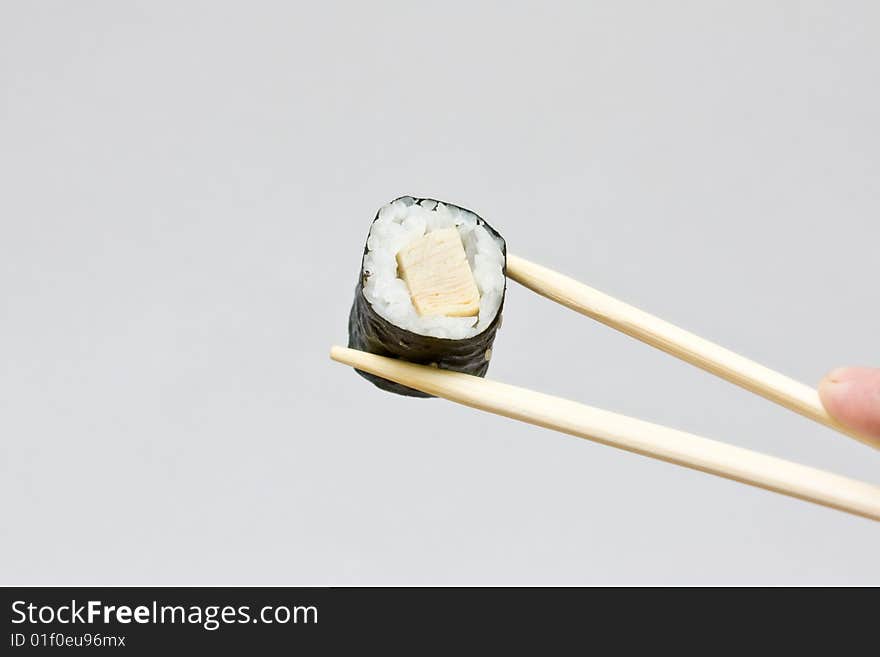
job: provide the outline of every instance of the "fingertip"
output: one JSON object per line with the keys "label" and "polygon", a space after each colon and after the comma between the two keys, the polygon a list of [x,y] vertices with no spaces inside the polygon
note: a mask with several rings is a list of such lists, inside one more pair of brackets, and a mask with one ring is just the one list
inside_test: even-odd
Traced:
{"label": "fingertip", "polygon": [[819,384],[819,394],[823,405],[831,416],[844,425],[867,437],[880,440],[880,371],[866,368],[840,368],[830,372]]}
{"label": "fingertip", "polygon": [[834,417],[840,421],[843,421],[842,415],[845,415],[845,408],[850,387],[849,383],[840,381],[835,376],[833,371],[821,381],[818,388],[821,401],[826,410]]}
{"label": "fingertip", "polygon": [[864,370],[864,368],[849,367],[839,367],[829,372],[822,381],[822,383],[840,383],[852,380],[858,377],[860,372]]}

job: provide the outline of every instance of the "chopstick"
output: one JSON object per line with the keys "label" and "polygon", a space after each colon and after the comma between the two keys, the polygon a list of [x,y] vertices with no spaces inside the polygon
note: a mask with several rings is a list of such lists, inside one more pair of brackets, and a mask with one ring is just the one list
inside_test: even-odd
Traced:
{"label": "chopstick", "polygon": [[880,520],[880,487],[763,454],[526,389],[461,373],[423,366],[334,345],[330,354],[333,360],[424,392],[475,408],[726,478],[875,520]]}
{"label": "chopstick", "polygon": [[552,300],[761,396],[782,406],[875,448],[876,444],[834,420],[823,407],[817,391],[812,388],[607,295],[564,275],[508,253],[506,271],[508,277],[529,289]]}

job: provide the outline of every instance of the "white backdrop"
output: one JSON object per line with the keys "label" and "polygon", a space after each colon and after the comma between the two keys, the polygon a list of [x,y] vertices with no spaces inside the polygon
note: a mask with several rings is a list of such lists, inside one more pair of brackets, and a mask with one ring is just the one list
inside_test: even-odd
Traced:
{"label": "white backdrop", "polygon": [[[617,3],[271,3],[267,2],[5,2],[0,9],[0,537],[4,584],[325,584],[880,583],[880,531],[872,522],[435,400],[410,400],[381,392],[327,357],[331,343],[342,343],[365,234],[377,207],[400,194],[432,196],[474,209],[504,234],[512,251],[548,265],[808,383],[835,365],[879,364],[878,249],[880,245],[880,8],[872,2]],[[489,376],[871,481],[880,481],[880,454],[511,285]]]}

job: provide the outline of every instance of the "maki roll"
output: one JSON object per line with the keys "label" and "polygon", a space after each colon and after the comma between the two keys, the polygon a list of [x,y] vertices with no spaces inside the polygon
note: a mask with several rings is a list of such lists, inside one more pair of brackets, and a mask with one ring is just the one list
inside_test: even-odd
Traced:
{"label": "maki roll", "polygon": [[[485,376],[491,358],[493,341],[500,324],[506,285],[505,271],[506,245],[500,234],[473,212],[449,203],[404,196],[381,208],[373,221],[368,235],[349,319],[349,347],[381,355],[479,376]],[[426,393],[359,371],[365,377],[381,389],[407,396],[431,397]]]}

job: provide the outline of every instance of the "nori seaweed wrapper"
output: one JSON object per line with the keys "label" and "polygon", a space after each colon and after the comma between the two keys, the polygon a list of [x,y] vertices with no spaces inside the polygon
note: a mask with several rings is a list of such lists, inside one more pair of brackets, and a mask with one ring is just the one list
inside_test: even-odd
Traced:
{"label": "nori seaweed wrapper", "polygon": [[[362,259],[360,273],[349,318],[349,347],[383,356],[398,358],[418,364],[435,365],[440,368],[483,377],[488,371],[490,350],[501,323],[506,286],[496,315],[488,327],[475,336],[462,339],[449,339],[417,334],[394,325],[376,312],[363,294],[363,286],[366,278]],[[433,397],[425,393],[362,371],[355,371],[381,389],[401,395],[416,397]],[[485,228],[501,245],[501,249],[506,261],[506,244],[500,234],[473,211],[442,201],[444,205],[469,212],[475,216],[479,225]],[[415,203],[437,200],[404,196],[400,199],[412,198]],[[365,243],[364,256],[369,251]]]}

